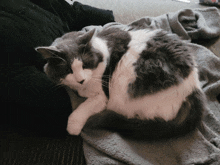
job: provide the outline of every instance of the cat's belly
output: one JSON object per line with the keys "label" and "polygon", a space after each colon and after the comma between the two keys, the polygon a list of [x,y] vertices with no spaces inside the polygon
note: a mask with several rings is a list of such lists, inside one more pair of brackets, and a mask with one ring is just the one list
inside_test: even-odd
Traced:
{"label": "cat's belly", "polygon": [[[179,85],[173,86],[165,90],[149,95],[149,94],[142,97],[136,98],[131,98],[128,93],[124,86],[123,82],[119,81],[118,82],[119,85],[115,86],[110,91],[110,96],[107,108],[125,116],[128,118],[132,118],[137,117],[141,119],[153,119],[156,117],[162,118],[167,121],[175,118],[181,106],[183,101],[185,101],[186,97],[192,93],[195,88],[200,89],[200,85],[199,83],[197,69],[195,68],[186,79],[181,83]],[[123,75],[116,75],[118,79],[123,78]]]}

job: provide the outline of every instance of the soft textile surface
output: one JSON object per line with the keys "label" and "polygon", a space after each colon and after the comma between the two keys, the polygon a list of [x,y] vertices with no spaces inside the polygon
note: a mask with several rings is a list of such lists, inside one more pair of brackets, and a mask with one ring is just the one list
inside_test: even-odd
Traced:
{"label": "soft textile surface", "polygon": [[42,136],[37,132],[30,131],[22,128],[14,127],[8,127],[4,125],[0,125],[0,165],[75,165],[73,164],[80,165],[85,165],[85,162],[82,145],[82,139],[78,137],[69,136],[63,137],[56,137],[52,136],[50,137],[46,136]]}
{"label": "soft textile surface", "polygon": [[[155,165],[159,164],[168,165],[174,165],[181,164],[185,165],[194,164],[209,164],[216,165],[220,164],[220,105],[218,102],[217,97],[220,92],[220,59],[217,57],[210,51],[204,47],[191,42],[193,40],[205,39],[210,40],[220,35],[220,16],[216,8],[209,8],[205,9],[188,9],[162,15],[158,17],[146,17],[136,21],[128,25],[124,25],[116,23],[111,23],[104,26],[107,27],[116,27],[124,29],[135,28],[150,28],[154,29],[161,28],[177,34],[188,43],[189,47],[191,47],[197,62],[200,76],[201,86],[207,96],[208,102],[208,110],[204,113],[203,126],[199,128],[194,132],[182,137],[174,139],[170,139],[165,141],[134,141],[121,136],[116,132],[110,132],[107,130],[98,130],[90,129],[88,122],[88,127],[84,129],[81,135],[84,141],[84,152],[87,164],[128,164]],[[82,29],[87,31],[95,27],[93,26]],[[102,27],[100,26],[95,28],[102,30]]]}
{"label": "soft textile surface", "polygon": [[1,50],[0,71],[0,102],[1,106],[0,115],[0,123],[3,122],[22,126],[48,134],[66,134],[66,125],[68,117],[72,110],[68,95],[64,88],[59,87],[52,83],[43,71],[43,67],[45,62],[42,56],[33,49],[39,46],[49,46],[56,38],[61,36],[67,32],[80,30],[84,27],[90,25],[103,25],[114,20],[112,11],[108,10],[104,10],[85,5],[75,1],[72,6],[62,0],[0,0],[0,46]]}
{"label": "soft textile surface", "polygon": [[112,11],[100,9],[85,5],[75,1],[72,6],[67,3],[63,0],[0,0],[0,46],[1,50],[0,71],[0,161],[0,165],[70,165],[74,164],[81,165],[85,164],[82,148],[82,142],[81,137],[66,136],[66,125],[68,117],[72,110],[68,95],[64,88],[58,87],[50,81],[43,71],[44,59],[34,49],[35,47],[49,45],[58,37],[62,36],[64,33],[75,30],[81,30],[84,26],[93,25],[103,25],[109,22],[114,22],[114,17]]}

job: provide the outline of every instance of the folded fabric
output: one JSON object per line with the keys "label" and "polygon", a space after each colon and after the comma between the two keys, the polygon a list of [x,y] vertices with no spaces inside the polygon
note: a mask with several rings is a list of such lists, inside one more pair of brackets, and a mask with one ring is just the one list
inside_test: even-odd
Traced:
{"label": "folded fabric", "polygon": [[[161,28],[169,32],[178,34],[181,38],[187,42],[189,47],[191,47],[198,66],[200,78],[200,84],[206,95],[208,100],[208,110],[204,112],[204,118],[202,122],[203,127],[198,127],[194,132],[178,138],[158,141],[141,141],[128,139],[119,135],[117,132],[111,132],[107,130],[89,129],[89,122],[86,128],[84,128],[81,134],[84,141],[84,151],[87,164],[124,164],[147,165],[155,165],[159,164],[168,165],[174,165],[211,164],[215,165],[220,164],[220,105],[217,101],[220,91],[220,58],[214,55],[211,51],[200,45],[191,42],[192,40],[205,39],[212,39],[220,35],[220,14],[216,8],[212,7],[213,8],[201,9],[187,9],[172,13],[168,13],[157,17],[145,17],[127,25],[123,25],[118,23],[111,23],[104,26],[106,28],[111,27],[120,28],[125,30],[138,29],[157,29]],[[83,29],[85,31],[95,28],[100,31],[103,27],[90,26]]]}

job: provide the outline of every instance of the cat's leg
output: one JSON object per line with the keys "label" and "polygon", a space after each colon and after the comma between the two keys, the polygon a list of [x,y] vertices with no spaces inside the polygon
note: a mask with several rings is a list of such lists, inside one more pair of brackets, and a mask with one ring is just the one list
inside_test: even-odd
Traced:
{"label": "cat's leg", "polygon": [[87,99],[78,106],[70,115],[68,119],[67,130],[69,134],[74,135],[79,135],[81,131],[89,117],[106,109],[107,99],[104,93],[102,93]]}

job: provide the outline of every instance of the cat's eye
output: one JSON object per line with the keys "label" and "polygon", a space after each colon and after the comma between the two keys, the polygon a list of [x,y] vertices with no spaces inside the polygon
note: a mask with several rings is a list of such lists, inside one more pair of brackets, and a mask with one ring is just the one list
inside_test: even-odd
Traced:
{"label": "cat's eye", "polygon": [[83,65],[83,69],[93,69],[97,67],[98,65],[102,60],[102,56],[101,54],[96,52],[91,52],[93,53],[88,53],[83,55],[82,57]]}
{"label": "cat's eye", "polygon": [[90,69],[94,68],[92,61],[86,61],[88,62],[83,62],[83,67],[82,65],[83,69]]}

